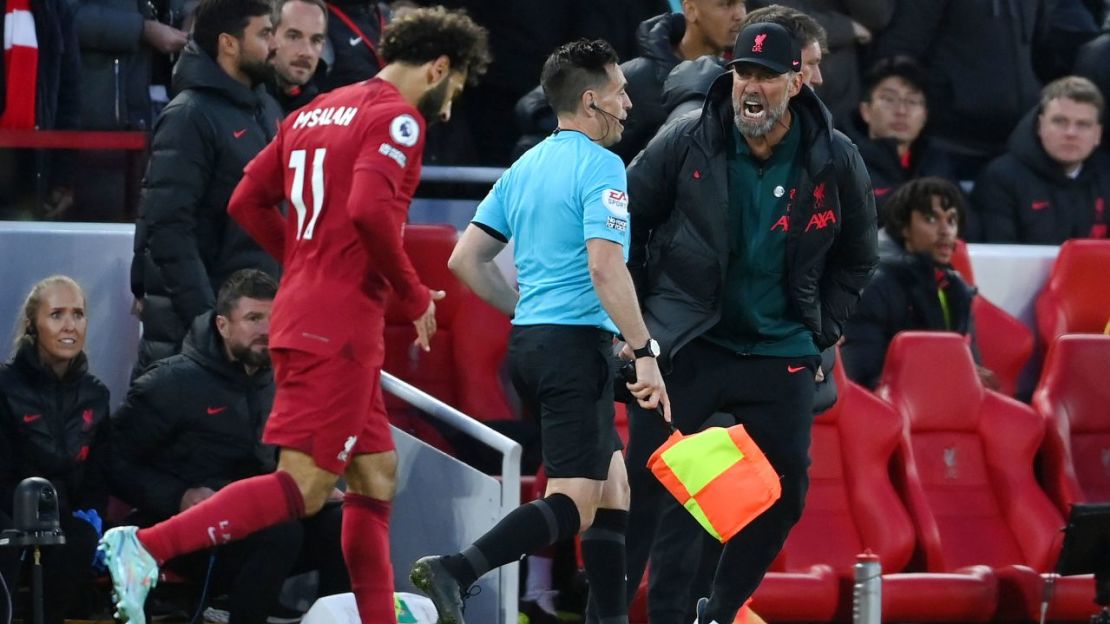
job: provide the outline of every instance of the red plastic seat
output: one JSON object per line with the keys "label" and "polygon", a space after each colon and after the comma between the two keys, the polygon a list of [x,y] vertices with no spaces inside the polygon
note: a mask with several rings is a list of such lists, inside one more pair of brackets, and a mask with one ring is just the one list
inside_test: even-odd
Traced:
{"label": "red plastic seat", "polygon": [[1033,398],[1033,406],[1046,420],[1048,425],[1042,449],[1041,475],[1045,488],[1062,513],[1066,514],[1074,502],[1110,502],[1110,387],[1106,369],[1110,361],[1110,336],[1070,334],[1059,337],[1049,351],[1042,377]]}
{"label": "red plastic seat", "polygon": [[[912,522],[893,485],[888,468],[901,440],[903,423],[900,415],[870,392],[848,380],[841,365],[833,368],[840,398],[834,406],[817,417],[812,430],[810,484],[805,511],[788,538],[781,557],[785,570],[812,570],[818,566],[827,566],[838,586],[839,599],[833,606],[836,619],[846,620],[851,618],[853,566],[857,554],[866,550],[877,553],[883,566],[883,619],[898,621],[987,621],[995,611],[997,584],[989,569],[981,566],[951,574],[929,573],[904,573],[914,551],[915,537]],[[769,600],[788,605],[801,595],[793,584],[783,582],[779,575],[769,574],[755,595],[753,609],[761,615],[776,619],[765,606]]]}
{"label": "red plastic seat", "polygon": [[[1060,549],[1060,531],[1065,521],[1035,480],[1033,470],[1034,455],[1044,435],[1044,419],[1023,404],[983,388],[975,372],[971,355],[962,337],[948,332],[906,332],[893,339],[877,392],[907,419],[901,448],[898,479],[916,528],[927,571],[945,572],[973,565],[989,565],[999,579],[998,618],[1038,620],[1047,572],[1053,569]],[[1049,620],[1086,621],[1096,610],[1092,575],[1058,579],[1048,613]]]}
{"label": "red plastic seat", "polygon": [[1065,242],[1061,247],[1047,282],[1035,303],[1038,332],[1044,345],[1049,346],[1059,336],[1065,333],[1103,333],[1110,315],[1110,288],[1106,287],[1107,269],[1110,265],[1110,240],[1078,239]]}
{"label": "red plastic seat", "polygon": [[[1015,397],[1018,380],[1034,349],[1034,340],[1032,332],[1026,325],[979,294],[973,299],[972,314],[975,322],[976,338],[983,365],[994,372],[999,380],[1001,393]],[[951,263],[969,285],[976,285],[966,243],[958,240]]]}
{"label": "red plastic seat", "polygon": [[[501,377],[501,367],[506,354],[510,325],[508,319],[468,290],[447,268],[447,262],[457,239],[457,231],[451,225],[409,225],[405,227],[404,246],[424,284],[433,289],[444,290],[448,295],[436,304],[437,332],[432,340],[430,352],[424,352],[413,346],[415,327],[392,307],[387,312],[385,335],[386,353],[384,370],[475,418],[485,421],[510,419],[514,417]],[[419,416],[414,416],[407,405],[387,394],[386,403],[394,424],[443,449],[449,450],[449,446],[432,426]]]}

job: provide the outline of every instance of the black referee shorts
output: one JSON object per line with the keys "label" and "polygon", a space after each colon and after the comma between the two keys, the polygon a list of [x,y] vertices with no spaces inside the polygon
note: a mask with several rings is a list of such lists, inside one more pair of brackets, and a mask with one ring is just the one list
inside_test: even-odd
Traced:
{"label": "black referee shorts", "polygon": [[623,449],[614,427],[613,374],[610,367],[613,334],[595,327],[558,325],[513,326],[509,346],[509,358],[512,381],[526,409],[539,418],[545,471],[549,478],[583,478],[606,480],[613,452]]}

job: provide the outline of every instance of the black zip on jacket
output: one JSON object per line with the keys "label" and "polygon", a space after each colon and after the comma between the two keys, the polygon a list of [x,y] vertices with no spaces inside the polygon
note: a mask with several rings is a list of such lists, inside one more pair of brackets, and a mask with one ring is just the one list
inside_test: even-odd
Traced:
{"label": "black zip on jacket", "polygon": [[[704,333],[719,320],[729,252],[727,149],[733,115],[731,101],[731,73],[725,73],[713,83],[702,111],[676,120],[663,128],[627,169],[631,220],[631,244],[629,265],[649,330],[662,345],[664,364],[685,344]],[[844,135],[834,130],[829,113],[807,86],[789,103],[796,123],[802,124],[802,161],[797,184],[797,198],[790,212],[786,254],[787,296],[803,323],[813,332],[816,345],[822,350],[835,343],[877,264],[875,205],[866,169],[858,151]]]}
{"label": "black zip on jacket", "polygon": [[1036,109],[1029,112],[1014,131],[1009,144],[1010,151],[991,162],[977,180],[971,196],[971,203],[978,227],[970,232],[969,239],[992,243],[1014,243],[1058,245],[1071,238],[1096,237],[1105,239],[1110,218],[1106,212],[1110,194],[1110,159],[1101,149],[1096,149],[1084,163],[1078,176],[1072,179],[1065,174],[1062,166],[1051,158],[1044,149],[1036,133],[1037,113]]}
{"label": "black zip on jacket", "polygon": [[35,346],[25,346],[18,351],[11,361],[0,365],[0,510],[11,515],[14,488],[25,478],[35,476],[47,478],[57,490],[61,512],[67,514],[76,509],[96,509],[103,517],[108,498],[109,415],[109,391],[97,378],[88,373],[86,356],[81,352],[62,379],[41,362]]}
{"label": "black zip on jacket", "polygon": [[175,67],[173,81],[178,95],[167,105],[155,125],[147,171],[143,183],[140,212],[136,227],[131,287],[136,297],[144,297],[142,343],[140,347],[140,366],[176,352],[194,317],[214,307],[215,293],[226,278],[241,268],[257,268],[277,277],[279,265],[228,216],[226,206],[247,165],[274,137],[283,114],[261,84],[251,89],[231,78],[213,59],[190,42]]}
{"label": "black zip on jacket", "polygon": [[217,490],[233,481],[274,471],[275,449],[261,442],[262,430],[272,406],[275,389],[271,370],[263,369],[249,377],[242,366],[229,360],[215,325],[214,311],[197,317],[183,345],[182,353],[159,361],[134,382],[122,407],[112,416],[115,445],[113,468],[119,488],[119,495],[153,521],[177,514],[185,490],[201,486]]}

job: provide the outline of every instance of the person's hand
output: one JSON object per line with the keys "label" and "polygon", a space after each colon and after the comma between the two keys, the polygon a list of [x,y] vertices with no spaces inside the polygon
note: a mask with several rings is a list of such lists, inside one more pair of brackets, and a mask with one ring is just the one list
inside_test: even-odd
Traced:
{"label": "person's hand", "polygon": [[663,417],[666,422],[671,422],[671,416],[669,400],[661,372],[660,372],[656,358],[650,357],[643,357],[635,360],[636,372],[636,382],[626,384],[630,392],[637,400],[641,407],[648,410],[654,410],[661,407]]}
{"label": "person's hand", "polygon": [[989,369],[983,366],[976,365],[976,371],[983,386],[990,390],[999,391],[1001,387],[1001,385],[996,375]]}
{"label": "person's hand", "polygon": [[864,45],[869,44],[872,38],[872,34],[870,30],[861,24],[853,20],[852,23],[853,32],[857,43]]}
{"label": "person's hand", "polygon": [[825,380],[825,374],[822,368],[818,366],[815,376],[815,382],[819,384]]}
{"label": "person's hand", "polygon": [[186,32],[154,20],[145,20],[143,24],[142,40],[156,50],[164,54],[174,54],[181,51],[185,46],[188,40],[188,36]]}
{"label": "person's hand", "polygon": [[132,304],[130,311],[132,315],[137,317],[141,317],[144,307],[144,298],[134,298]]}
{"label": "person's hand", "polygon": [[621,360],[626,361],[633,361],[635,358],[634,352],[627,342],[623,342],[620,347],[618,351],[618,356]]}
{"label": "person's hand", "polygon": [[180,511],[184,511],[206,500],[215,494],[215,491],[206,487],[198,487],[186,490],[181,499],[180,507]]}
{"label": "person's hand", "polygon": [[447,294],[443,291],[436,291],[431,291],[431,300],[427,309],[418,319],[413,322],[416,329],[417,335],[414,344],[425,352],[430,352],[430,342],[437,329],[435,315],[435,302],[443,299]]}

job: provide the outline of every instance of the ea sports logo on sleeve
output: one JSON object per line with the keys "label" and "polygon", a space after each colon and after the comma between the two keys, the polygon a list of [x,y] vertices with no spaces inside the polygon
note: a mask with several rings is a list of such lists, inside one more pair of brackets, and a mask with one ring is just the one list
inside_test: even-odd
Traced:
{"label": "ea sports logo on sleeve", "polygon": [[609,212],[618,217],[625,218],[628,216],[628,195],[626,192],[614,189],[607,189],[602,192],[602,201]]}
{"label": "ea sports logo on sleeve", "polygon": [[407,114],[402,114],[393,119],[390,126],[390,134],[392,139],[397,143],[406,147],[411,147],[415,145],[419,138],[420,131],[419,126],[415,118]]}

